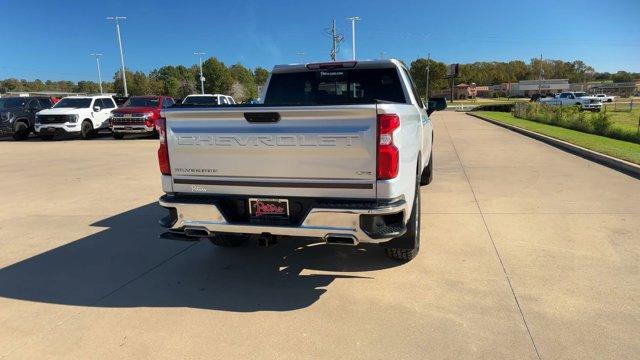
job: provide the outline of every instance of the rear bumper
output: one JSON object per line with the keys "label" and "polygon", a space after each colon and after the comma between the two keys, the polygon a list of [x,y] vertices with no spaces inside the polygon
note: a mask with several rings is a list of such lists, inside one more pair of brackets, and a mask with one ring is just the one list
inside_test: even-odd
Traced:
{"label": "rear bumper", "polygon": [[[383,205],[370,208],[329,208],[317,207],[311,208],[299,225],[267,225],[247,223],[234,223],[227,220],[213,197],[205,201],[194,201],[190,199],[164,195],[159,200],[159,204],[170,211],[170,216],[160,221],[161,225],[169,229],[170,233],[180,236],[185,235],[185,229],[205,229],[210,233],[268,234],[282,236],[308,237],[325,239],[329,236],[351,236],[363,243],[383,243],[401,235],[406,231],[406,223],[410,209],[403,198]],[[387,221],[395,221],[395,223],[383,225],[371,225],[383,219]]]}

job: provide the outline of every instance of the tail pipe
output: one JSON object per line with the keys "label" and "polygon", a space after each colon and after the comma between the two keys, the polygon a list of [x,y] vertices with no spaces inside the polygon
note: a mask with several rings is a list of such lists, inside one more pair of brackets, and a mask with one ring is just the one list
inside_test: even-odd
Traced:
{"label": "tail pipe", "polygon": [[185,235],[192,237],[210,237],[211,235],[210,231],[207,229],[203,227],[185,227],[184,230]]}
{"label": "tail pipe", "polygon": [[347,234],[327,234],[324,239],[326,243],[327,244],[338,245],[342,245],[355,246],[359,243],[355,236]]}

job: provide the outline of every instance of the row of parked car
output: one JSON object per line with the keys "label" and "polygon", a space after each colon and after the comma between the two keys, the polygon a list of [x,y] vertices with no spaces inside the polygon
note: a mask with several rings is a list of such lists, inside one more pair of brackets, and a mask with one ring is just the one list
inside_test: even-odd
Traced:
{"label": "row of parked car", "polygon": [[[115,139],[121,139],[127,134],[146,134],[150,135],[156,133],[156,122],[160,117],[161,110],[175,105],[179,101],[167,96],[135,96],[125,99],[102,95],[71,96],[60,99],[49,97],[36,96],[24,97],[8,97],[0,98],[0,136],[12,135],[15,140],[26,140],[32,132],[44,140],[50,140],[57,136],[79,135],[83,139],[89,139],[95,136],[100,130],[110,130]],[[237,104],[231,96],[220,94],[199,94],[188,96],[178,103],[189,105],[197,105],[212,106]],[[124,100],[120,107],[117,100]]]}

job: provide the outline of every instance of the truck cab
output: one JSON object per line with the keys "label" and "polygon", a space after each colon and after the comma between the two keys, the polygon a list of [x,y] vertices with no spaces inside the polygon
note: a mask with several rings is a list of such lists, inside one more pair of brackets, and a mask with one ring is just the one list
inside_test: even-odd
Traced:
{"label": "truck cab", "polygon": [[172,97],[151,95],[149,96],[132,96],[124,103],[122,107],[112,110],[109,122],[109,127],[115,139],[121,139],[128,134],[156,134],[156,122],[160,117],[160,110],[174,106],[175,102]]}

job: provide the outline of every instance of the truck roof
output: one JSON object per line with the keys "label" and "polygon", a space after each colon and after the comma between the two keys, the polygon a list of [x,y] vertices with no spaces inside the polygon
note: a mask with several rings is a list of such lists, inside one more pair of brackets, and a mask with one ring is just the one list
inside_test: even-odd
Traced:
{"label": "truck roof", "polygon": [[351,60],[316,63],[294,64],[286,64],[274,66],[272,73],[286,73],[291,72],[312,71],[324,69],[329,70],[339,68],[352,68],[356,69],[375,68],[386,68],[405,67],[398,59],[384,59],[382,60]]}

